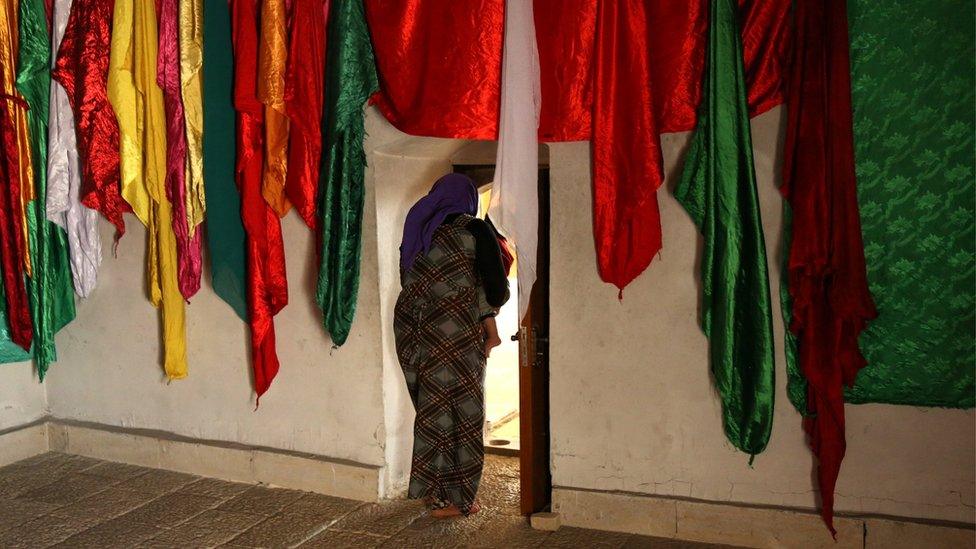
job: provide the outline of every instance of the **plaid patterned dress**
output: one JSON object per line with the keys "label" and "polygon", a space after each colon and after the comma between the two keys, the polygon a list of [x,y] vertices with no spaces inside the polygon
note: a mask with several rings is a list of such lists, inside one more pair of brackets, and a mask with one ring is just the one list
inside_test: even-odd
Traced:
{"label": "plaid patterned dress", "polygon": [[486,362],[484,351],[485,334],[479,318],[491,310],[486,301],[475,266],[475,239],[465,227],[472,217],[463,215],[436,230],[429,253],[418,256],[410,270],[402,275],[402,289],[395,308],[394,329],[398,356],[416,413],[413,454],[409,493],[410,498],[431,498],[444,504],[453,503],[466,515],[474,502],[483,468],[484,379]]}

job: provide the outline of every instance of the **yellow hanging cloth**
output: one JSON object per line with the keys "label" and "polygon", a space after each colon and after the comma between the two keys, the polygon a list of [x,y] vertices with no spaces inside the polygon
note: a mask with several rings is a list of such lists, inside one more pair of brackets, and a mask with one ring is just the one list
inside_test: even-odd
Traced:
{"label": "yellow hanging cloth", "polygon": [[265,106],[265,144],[266,150],[262,186],[262,194],[266,201],[280,217],[288,213],[290,206],[285,194],[289,132],[289,119],[286,112],[285,99],[285,79],[287,59],[287,17],[286,0],[261,0],[260,39],[258,76],[258,98]]}
{"label": "yellow hanging cloth", "polygon": [[185,121],[187,142],[186,199],[185,203],[188,225],[192,233],[205,218],[205,201],[203,171],[203,113],[202,80],[203,24],[202,0],[179,0],[179,19],[180,71],[182,94],[185,112]]}
{"label": "yellow hanging cloth", "polygon": [[114,9],[108,90],[109,99],[118,117],[120,132],[120,163],[122,194],[148,232],[147,255],[147,281],[151,303],[161,310],[163,328],[164,370],[169,379],[181,379],[187,376],[185,341],[185,304],[178,288],[175,237],[172,226],[172,209],[165,192],[166,131],[162,91],[156,83],[156,64],[158,45],[155,0],[116,1]]}

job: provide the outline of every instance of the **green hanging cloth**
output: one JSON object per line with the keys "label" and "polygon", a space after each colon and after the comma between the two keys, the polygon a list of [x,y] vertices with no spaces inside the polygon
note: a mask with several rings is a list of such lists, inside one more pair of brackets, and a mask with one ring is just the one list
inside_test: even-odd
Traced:
{"label": "green hanging cloth", "polygon": [[708,338],[711,369],[722,401],[724,429],[728,440],[737,448],[753,456],[763,451],[769,439],[773,418],[774,396],[774,352],[767,262],[754,169],[742,46],[736,0],[711,0],[706,63],[697,126],[685,162],[685,168],[675,194],[703,234],[701,324]]}
{"label": "green hanging cloth", "polygon": [[40,379],[43,380],[49,365],[57,359],[54,334],[76,317],[66,233],[62,228],[48,220],[46,215],[47,183],[47,134],[48,124],[51,62],[50,57],[51,46],[44,0],[21,0],[19,16],[19,55],[17,87],[29,105],[28,118],[34,175],[34,200],[28,204],[26,215],[32,271],[27,283],[33,322],[33,350]]}
{"label": "green hanging cloth", "polygon": [[362,0],[332,0],[327,33],[327,48],[324,129],[324,161],[320,176],[319,205],[321,236],[321,250],[317,294],[317,301],[324,314],[324,324],[336,346],[342,345],[348,336],[355,312],[359,284],[365,169],[366,161],[363,143],[365,135],[364,104],[379,87],[371,43]]}
{"label": "green hanging cloth", "polygon": [[976,249],[974,237],[974,200],[976,92],[976,10],[971,0],[943,0],[939,2],[884,2],[849,0],[848,6],[856,168],[861,219],[870,288],[880,313],[860,338],[861,349],[869,365],[860,371],[855,384],[846,394],[846,401],[854,403],[876,402],[911,405],[973,408],[976,395],[976,306]]}
{"label": "green hanging cloth", "polygon": [[216,294],[228,304],[242,320],[247,320],[246,289],[245,234],[241,217],[241,203],[235,180],[236,145],[235,116],[233,101],[233,55],[230,8],[227,1],[206,1],[203,6],[204,43],[203,48],[203,145],[204,183],[207,206],[206,231],[211,268],[211,279]]}

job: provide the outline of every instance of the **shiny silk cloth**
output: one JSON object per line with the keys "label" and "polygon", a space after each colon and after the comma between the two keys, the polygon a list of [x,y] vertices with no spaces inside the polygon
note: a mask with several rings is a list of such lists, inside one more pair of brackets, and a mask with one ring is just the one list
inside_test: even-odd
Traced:
{"label": "shiny silk cloth", "polygon": [[[81,204],[81,176],[74,117],[69,99],[63,87],[54,80],[50,87],[48,146],[48,176],[46,212],[48,219],[65,229],[67,234],[74,290],[81,297],[88,297],[97,284],[97,272],[102,260],[101,244],[98,229],[98,212]],[[52,39],[52,61],[60,45],[69,16],[72,0],[56,0],[53,6]]]}
{"label": "shiny silk cloth", "polygon": [[179,0],[179,43],[180,77],[184,110],[187,154],[185,184],[186,188],[185,209],[191,240],[196,238],[193,234],[204,220],[206,208],[203,173],[203,151],[202,147],[203,125],[203,96],[202,77],[203,55],[203,0]]}
{"label": "shiny silk cloth", "polygon": [[[832,534],[834,490],[846,449],[843,387],[853,385],[858,372],[866,364],[858,345],[859,336],[876,313],[868,287],[857,199],[853,132],[846,0],[830,0],[825,2],[801,1],[796,3],[795,51],[789,82],[787,133],[784,156],[782,193],[788,202],[792,217],[792,234],[787,263],[789,297],[792,302],[792,317],[789,326],[796,348],[796,358],[806,384],[804,425],[811,449],[816,456],[822,516]],[[791,398],[796,403],[799,399],[791,390]]]}
{"label": "shiny silk cloth", "polygon": [[704,239],[701,261],[702,298],[701,325],[709,340],[710,365],[716,387],[722,399],[723,423],[726,436],[735,447],[753,456],[766,449],[773,423],[775,366],[771,299],[768,279],[767,258],[754,167],[742,43],[735,0],[710,0],[707,49],[701,105],[696,129],[686,157],[681,180],[675,190],[675,196],[697,225]]}
{"label": "shiny silk cloth", "polygon": [[22,213],[22,196],[32,181],[30,147],[27,138],[27,116],[28,104],[16,89],[16,69],[19,50],[18,2],[3,2],[0,6],[0,138],[2,142],[3,154],[0,175],[4,188],[0,196],[0,257],[2,268],[7,317],[10,327],[10,339],[24,350],[30,350],[33,337],[32,321],[24,278],[25,270],[25,259],[28,253],[24,230],[26,226]]}
{"label": "shiny silk cloth", "polygon": [[287,197],[308,227],[313,230],[317,228],[316,199],[320,170],[322,145],[321,121],[323,116],[326,36],[326,17],[329,5],[328,0],[295,0],[293,6],[285,90],[285,103],[290,122],[288,153],[288,168],[285,188]]}
{"label": "shiny silk cloth", "polygon": [[[705,0],[686,2],[663,0],[603,6],[601,0],[535,0],[534,13],[540,60],[542,95],[539,135],[543,141],[593,140],[594,162],[594,230],[601,278],[622,288],[643,271],[660,248],[660,227],[656,204],[650,197],[663,181],[657,133],[694,129],[705,50],[707,15]],[[457,2],[446,0],[407,0],[394,6],[379,0],[365,0],[382,90],[372,99],[394,126],[410,134],[450,138],[494,139],[497,134],[504,0]],[[782,101],[781,83],[787,40],[790,0],[740,0],[739,11],[751,115],[757,115]],[[620,51],[623,41],[642,51]],[[430,86],[428,82],[451,82],[451,86]],[[630,124],[633,116],[640,118],[640,125]]]}
{"label": "shiny silk cloth", "polygon": [[121,236],[125,230],[123,214],[130,209],[120,192],[120,142],[118,122],[108,99],[106,84],[108,78],[109,60],[105,53],[110,49],[112,20],[115,0],[74,0],[52,75],[65,89],[75,114],[78,146],[82,167],[82,182],[81,195],[83,204],[102,213],[116,228],[117,236]]}
{"label": "shiny silk cloth", "polygon": [[202,258],[202,235],[192,224],[187,209],[186,167],[187,155],[187,145],[185,115],[180,77],[179,10],[178,0],[158,0],[158,45],[156,82],[163,91],[166,126],[166,167],[165,190],[173,210],[172,223],[177,245],[178,279],[181,294],[188,300],[200,289]]}
{"label": "shiny silk cloth", "polygon": [[237,182],[242,202],[241,215],[247,236],[247,290],[254,386],[258,399],[266,392],[278,371],[279,363],[276,351],[274,317],[287,303],[287,285],[282,237],[279,217],[262,196],[262,181],[264,153],[264,121],[265,107],[258,97],[258,0],[237,0],[231,5],[234,61],[234,104],[237,111]]}
{"label": "shiny silk cloth", "polygon": [[207,2],[203,14],[203,22],[206,39],[203,44],[203,94],[206,107],[203,111],[203,165],[207,203],[207,228],[206,233],[212,285],[216,294],[231,307],[242,320],[247,321],[246,238],[241,213],[240,195],[235,182],[236,169],[235,116],[233,100],[234,78],[234,54],[231,30],[231,17],[228,1]]}
{"label": "shiny silk cloth", "polygon": [[323,313],[324,324],[335,345],[342,345],[347,339],[355,313],[359,284],[366,157],[363,147],[365,132],[363,105],[378,88],[374,58],[362,0],[332,0],[327,35],[325,122],[323,126],[324,162],[320,177],[321,246],[319,276],[316,299]]}
{"label": "shiny silk cloth", "polygon": [[154,0],[136,0],[132,2],[117,2],[114,13],[111,49],[111,69],[109,77],[109,96],[115,108],[121,133],[121,174],[123,194],[138,218],[147,228],[147,280],[150,299],[153,305],[161,310],[163,338],[164,371],[168,379],[183,379],[187,374],[185,339],[185,304],[179,288],[176,241],[172,223],[172,207],[166,196],[166,125],[163,93],[156,83],[158,47],[157,20]]}
{"label": "shiny silk cloth", "polygon": [[76,317],[69,258],[67,237],[63,229],[48,220],[46,214],[47,188],[47,151],[51,48],[47,17],[43,0],[20,0],[20,43],[17,86],[31,109],[27,113],[34,180],[34,199],[27,204],[28,249],[33,260],[31,273],[27,285],[33,323],[33,347],[39,378],[43,381],[49,365],[57,359],[54,334]]}
{"label": "shiny silk cloth", "polygon": [[[285,0],[261,0],[259,63],[258,67],[257,92],[259,100],[265,105],[265,155],[262,188],[263,195],[268,203],[279,216],[284,216],[290,209],[285,190],[288,158],[289,122],[285,102],[285,75],[287,67],[288,45],[288,18]],[[321,10],[311,10],[311,16],[319,15]]]}

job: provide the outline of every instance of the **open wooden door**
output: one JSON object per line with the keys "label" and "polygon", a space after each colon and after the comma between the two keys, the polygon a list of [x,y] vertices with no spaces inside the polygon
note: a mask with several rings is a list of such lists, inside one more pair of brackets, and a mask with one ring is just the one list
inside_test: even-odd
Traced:
{"label": "open wooden door", "polygon": [[550,506],[551,490],[549,415],[549,259],[550,192],[548,167],[539,167],[539,228],[537,270],[537,279],[530,295],[528,311],[520,327],[519,339],[520,443],[520,477],[521,513],[526,515],[545,510]]}

